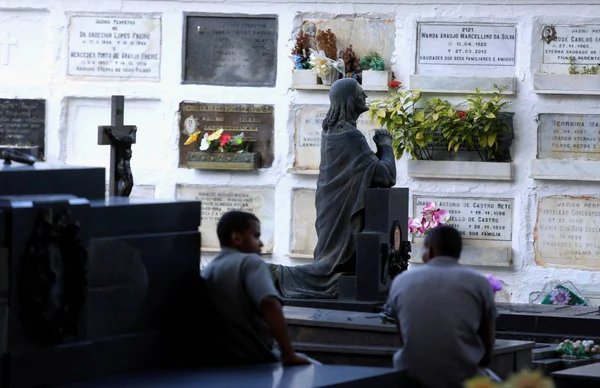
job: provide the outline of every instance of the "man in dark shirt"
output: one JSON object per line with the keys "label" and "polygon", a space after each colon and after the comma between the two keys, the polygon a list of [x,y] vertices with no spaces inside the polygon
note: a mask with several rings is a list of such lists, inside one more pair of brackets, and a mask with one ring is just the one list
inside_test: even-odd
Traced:
{"label": "man in dark shirt", "polygon": [[[263,245],[260,239],[260,222],[253,214],[240,211],[229,211],[222,216],[217,226],[217,233],[222,249],[215,259],[200,272],[214,305],[220,314],[220,318],[227,334],[221,343],[222,350],[233,363],[267,363],[280,361],[285,365],[301,365],[311,363],[308,359],[294,352],[288,333],[279,292],[275,287],[267,265],[259,255]],[[279,350],[273,345],[276,340]]]}

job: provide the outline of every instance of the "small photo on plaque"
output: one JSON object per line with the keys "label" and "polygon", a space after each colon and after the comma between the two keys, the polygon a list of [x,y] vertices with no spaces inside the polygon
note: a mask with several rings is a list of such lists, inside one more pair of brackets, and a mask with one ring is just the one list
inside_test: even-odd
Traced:
{"label": "small photo on plaque", "polygon": [[258,87],[274,87],[276,83],[277,61],[278,20],[276,16],[268,15],[234,15],[212,14],[186,14],[184,22],[184,43],[182,83],[227,86]]}

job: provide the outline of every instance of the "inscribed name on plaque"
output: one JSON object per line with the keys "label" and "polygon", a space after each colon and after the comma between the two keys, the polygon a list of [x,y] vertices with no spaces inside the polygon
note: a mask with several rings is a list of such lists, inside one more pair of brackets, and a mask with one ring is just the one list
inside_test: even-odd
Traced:
{"label": "inscribed name on plaque", "polygon": [[73,15],[69,17],[68,39],[68,75],[72,76],[121,78],[125,79],[160,80],[161,46],[161,17],[149,15],[105,16]]}
{"label": "inscribed name on plaque", "polygon": [[213,250],[219,250],[220,246],[216,231],[217,224],[221,216],[226,212],[232,210],[240,210],[254,213],[259,219],[261,223],[261,239],[264,245],[263,252],[268,253],[273,251],[274,240],[275,194],[274,188],[268,187],[263,188],[230,186],[225,187],[215,186],[199,186],[177,185],[177,199],[201,201],[201,223],[200,227],[202,248]]}
{"label": "inscribed name on plaque", "polygon": [[516,50],[516,27],[507,25],[460,24],[419,23],[419,29],[418,64],[448,65],[458,65],[475,66],[479,65],[494,66],[514,66]]}
{"label": "inscribed name on plaque", "polygon": [[535,241],[536,262],[540,265],[554,265],[585,268],[600,268],[600,198],[561,196],[551,196],[539,199]]}
{"label": "inscribed name on plaque", "polygon": [[600,62],[600,25],[559,25],[555,26],[542,26],[542,36],[547,36],[550,38],[542,40],[542,70],[551,72],[558,71],[565,74],[569,74],[568,68],[571,64],[571,58],[575,66],[597,66]]}
{"label": "inscribed name on plaque", "polygon": [[293,192],[293,213],[291,250],[292,254],[313,255],[317,242],[317,235],[315,226],[316,218],[315,190],[307,189],[295,189]]}
{"label": "inscribed name on plaque", "polygon": [[[295,129],[295,150],[294,169],[299,170],[318,170],[320,165],[320,151],[323,121],[328,111],[328,107],[305,107],[297,110],[294,123]],[[368,118],[364,113],[357,121],[357,127],[365,136],[370,148],[375,151],[376,149],[373,139],[374,133],[376,126],[374,122]]]}
{"label": "inscribed name on plaque", "polygon": [[275,87],[277,68],[277,43],[278,21],[276,17],[259,16],[187,15],[186,22],[184,64],[183,78],[184,82],[212,85],[258,87]]}
{"label": "inscribed name on plaque", "polygon": [[0,99],[0,154],[3,149],[15,149],[33,156],[40,161],[44,159],[45,147],[45,128],[46,102],[42,99]]}
{"label": "inscribed name on plaque", "polygon": [[414,217],[418,219],[421,217],[421,212],[428,203],[434,202],[438,208],[448,211],[449,220],[447,224],[457,229],[461,234],[464,239],[477,240],[512,241],[513,199],[481,198],[472,198],[466,197],[458,198],[423,196],[415,196],[413,208]]}
{"label": "inscribed name on plaque", "polygon": [[543,159],[599,160],[600,160],[600,115],[576,114],[539,114],[539,121],[538,146],[538,158]]}

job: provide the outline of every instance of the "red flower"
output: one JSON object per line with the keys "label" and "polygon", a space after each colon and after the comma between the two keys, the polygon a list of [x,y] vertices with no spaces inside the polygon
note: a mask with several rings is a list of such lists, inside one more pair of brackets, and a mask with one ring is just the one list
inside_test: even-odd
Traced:
{"label": "red flower", "polygon": [[401,84],[401,82],[397,80],[392,80],[388,85],[388,87],[392,89],[396,89],[400,88]]}
{"label": "red flower", "polygon": [[231,135],[229,134],[224,134],[220,137],[219,141],[221,146],[225,146],[230,140],[231,139]]}
{"label": "red flower", "polygon": [[467,112],[465,111],[459,111],[458,114],[459,119],[463,119],[467,114]]}

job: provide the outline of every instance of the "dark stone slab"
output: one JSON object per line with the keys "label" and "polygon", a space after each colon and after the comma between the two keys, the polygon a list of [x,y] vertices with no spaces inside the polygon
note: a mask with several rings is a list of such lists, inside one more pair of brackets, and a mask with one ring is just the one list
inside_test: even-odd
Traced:
{"label": "dark stone slab", "polygon": [[260,388],[275,386],[291,386],[299,388],[318,387],[363,387],[369,385],[380,387],[401,387],[399,374],[390,368],[361,367],[355,366],[321,365],[300,366],[283,368],[278,364],[267,364],[248,367],[215,369],[195,371],[187,370],[166,370],[149,373],[124,375],[93,382],[68,385],[64,388],[93,388],[123,386],[152,387],[252,387]]}
{"label": "dark stone slab", "polygon": [[600,384],[600,364],[593,364],[589,365],[558,371],[551,374],[557,388],[569,388],[573,387],[582,388],[597,388]]}
{"label": "dark stone slab", "polygon": [[278,21],[276,16],[268,15],[199,14],[186,14],[185,19],[183,73],[183,83],[196,83],[208,85],[274,87],[276,82],[277,66],[277,51]]}
{"label": "dark stone slab", "polygon": [[46,111],[45,100],[41,99],[0,99],[0,155],[2,150],[11,148],[24,152],[33,156],[39,161],[44,160],[45,146],[45,119]]}
{"label": "dark stone slab", "polygon": [[[187,167],[188,152],[195,152],[199,150],[199,143],[193,143],[186,146],[185,142],[190,134],[197,130],[202,130],[201,138],[205,132],[213,132],[221,128],[225,129],[223,133],[229,134],[233,137],[243,132],[245,141],[249,142],[250,146],[248,151],[260,153],[260,168],[267,168],[272,166],[274,156],[273,152],[274,120],[274,107],[270,105],[217,104],[189,102],[181,102],[179,110],[180,124],[179,148],[180,152],[179,167]],[[186,126],[191,125],[191,129]]]}
{"label": "dark stone slab", "polygon": [[29,166],[14,163],[10,165],[0,165],[0,196],[19,195],[45,195],[68,194],[91,200],[105,199],[105,169],[101,167],[88,167],[57,165],[50,165],[42,163]]}

